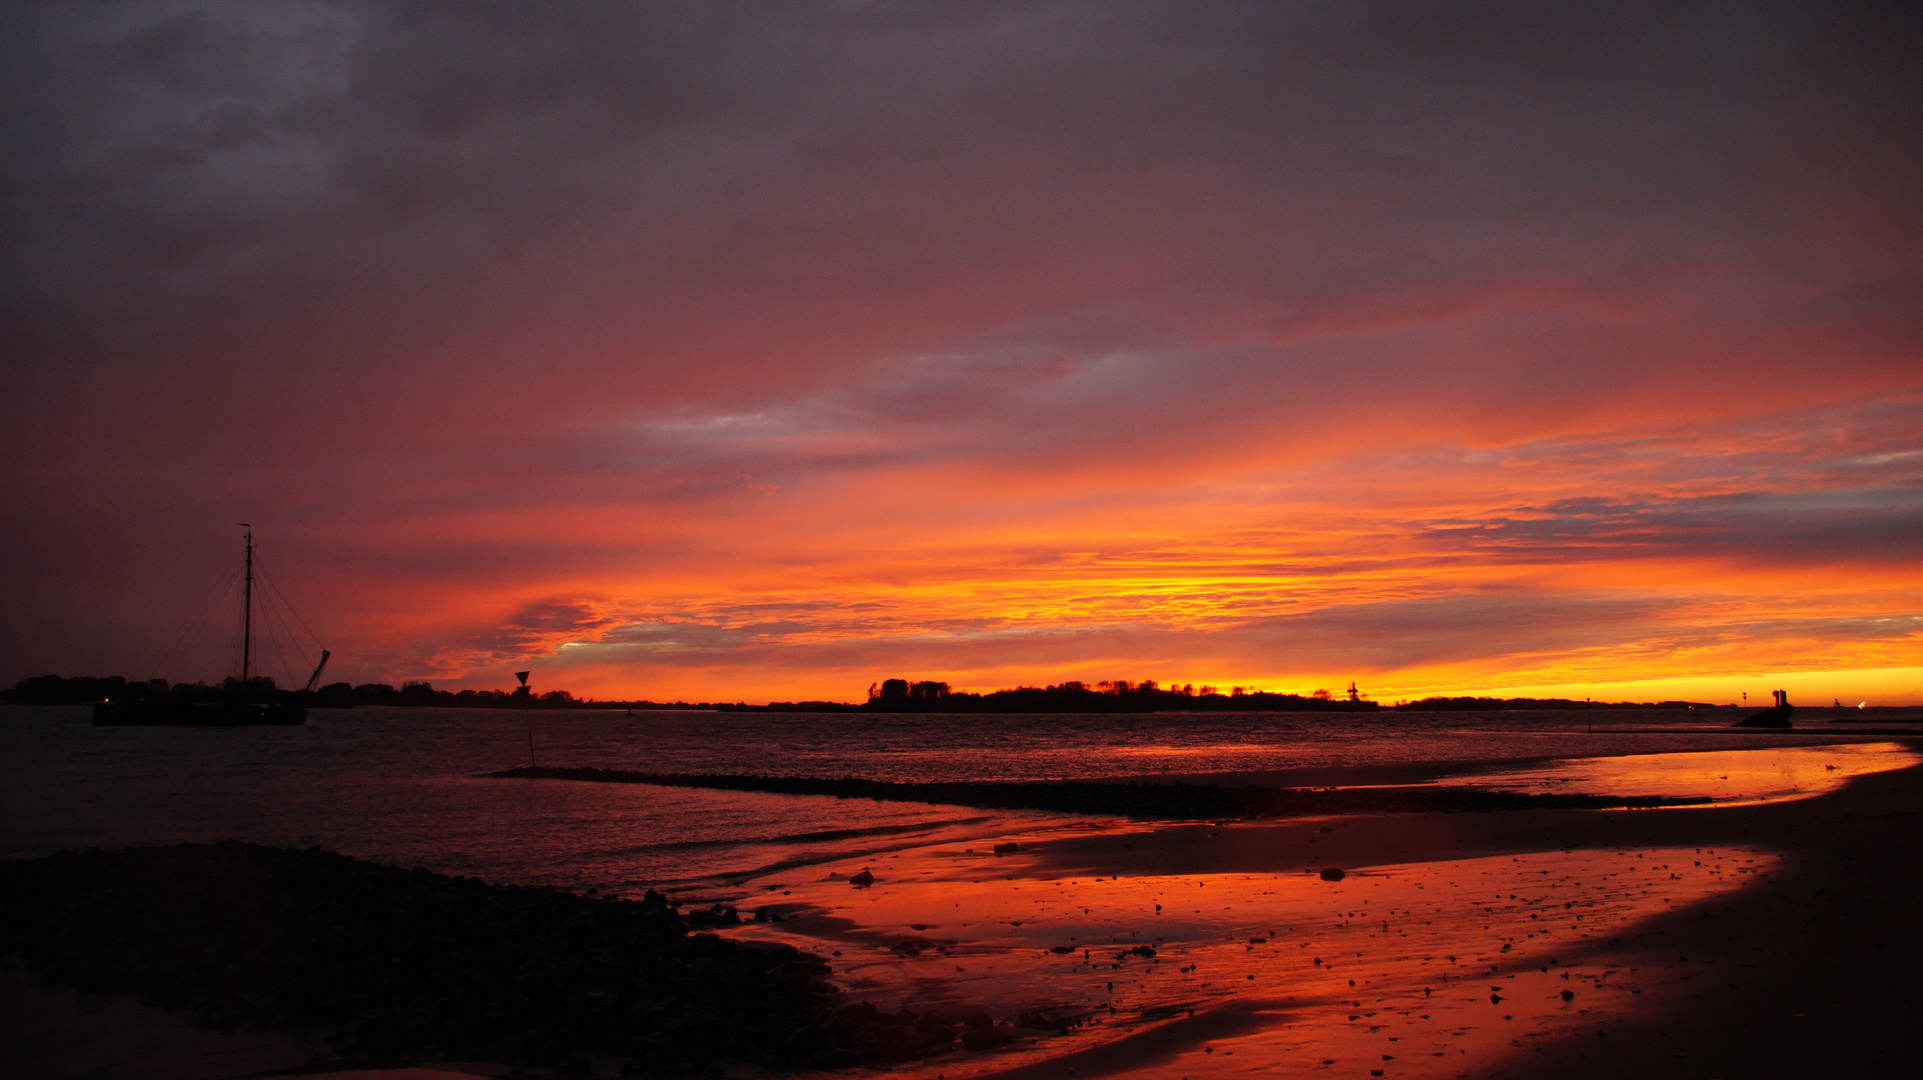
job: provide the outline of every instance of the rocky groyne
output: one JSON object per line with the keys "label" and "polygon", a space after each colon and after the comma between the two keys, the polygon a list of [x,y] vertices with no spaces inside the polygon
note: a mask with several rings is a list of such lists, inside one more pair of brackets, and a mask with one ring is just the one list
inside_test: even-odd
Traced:
{"label": "rocky groyne", "polygon": [[1582,794],[1531,794],[1458,787],[1271,788],[1267,787],[1071,781],[900,783],[863,779],[704,774],[665,774],[595,768],[524,767],[485,774],[492,778],[573,780],[932,803],[995,809],[1020,809],[1158,820],[1286,817],[1354,813],[1480,811],[1535,809],[1588,809],[1702,804],[1708,798],[1624,797]]}

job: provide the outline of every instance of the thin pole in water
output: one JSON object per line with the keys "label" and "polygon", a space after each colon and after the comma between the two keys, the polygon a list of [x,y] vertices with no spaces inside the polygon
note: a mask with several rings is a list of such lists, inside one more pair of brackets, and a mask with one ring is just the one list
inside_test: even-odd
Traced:
{"label": "thin pole in water", "polygon": [[524,671],[515,673],[520,683],[520,692],[524,698],[524,718],[526,722],[528,745],[530,756],[530,768],[536,768],[535,748],[531,718],[531,690],[528,686],[528,679],[531,672]]}

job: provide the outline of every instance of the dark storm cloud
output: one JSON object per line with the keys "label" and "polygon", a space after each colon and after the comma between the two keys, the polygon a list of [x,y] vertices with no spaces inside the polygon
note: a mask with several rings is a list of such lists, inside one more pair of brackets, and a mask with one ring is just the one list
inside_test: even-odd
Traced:
{"label": "dark storm cloud", "polygon": [[[1915,510],[1901,464],[1855,479],[1821,446],[1708,491],[1654,488],[1613,431],[1668,426],[1724,437],[1742,417],[1913,394],[1923,307],[1923,89],[1917,16],[1898,5],[1274,3],[154,3],[15,3],[0,10],[0,335],[14,404],[0,433],[7,495],[34,519],[0,540],[0,557],[46,571],[15,582],[0,652],[85,657],[127,630],[106,616],[133,594],[166,611],[150,572],[214,542],[208,522],[276,519],[290,548],[346,577],[490,589],[559,567],[585,575],[733,544],[742,500],[794,496],[790,517],[759,532],[770,561],[795,537],[874,509],[803,498],[895,471],[894,505],[1016,518],[980,491],[1016,491],[1039,506],[1236,486],[1251,473],[1295,471],[1277,486],[1367,489],[1381,453],[1491,452],[1517,468],[1576,476],[1567,489],[1473,499],[1483,532],[1471,543],[1427,507],[1383,511],[1421,550],[1482,548],[1512,561],[1594,550],[1730,550],[1789,564],[1822,551],[1881,565],[1913,558]],[[518,592],[445,636],[528,648],[564,630],[520,625]],[[1915,440],[1897,430],[1858,448],[1900,462]],[[674,536],[587,524],[628,509]],[[1435,470],[1437,491],[1487,479],[1474,463]],[[1826,490],[1875,493],[1861,506],[1822,501]]]}
{"label": "dark storm cloud", "polygon": [[1750,561],[1783,569],[1801,564],[1910,565],[1923,558],[1923,488],[1833,492],[1801,497],[1767,492],[1642,504],[1605,500],[1575,501],[1518,510],[1528,514],[1471,521],[1428,523],[1419,540],[1442,550],[1499,549],[1517,561],[1533,558],[1560,563],[1578,546],[1608,549],[1615,558],[1672,557],[1694,553],[1713,558]]}
{"label": "dark storm cloud", "polygon": [[[1467,304],[1492,284],[1646,290],[1645,275],[1770,242],[1748,218],[1796,219],[1780,188],[1820,178],[1887,213],[1908,195],[1888,169],[1914,163],[1914,117],[1893,93],[1909,75],[1890,61],[1909,27],[1864,12],[1816,15],[1793,8],[1356,5],[546,5],[448,4],[28,6],[13,10],[9,88],[10,285],[24,342],[166,346],[151,334],[214,332],[245,362],[262,360],[262,342],[233,341],[235,317],[264,335],[297,330],[364,349],[372,325],[433,337],[506,305],[535,304],[562,322],[601,317],[647,336],[663,294],[694,299],[719,280],[733,297],[874,287],[906,295],[999,265],[1028,285],[1069,264],[1096,281],[1054,284],[1055,303],[1152,302],[1166,317],[1298,333],[1307,326]],[[1853,130],[1852,159],[1835,175],[1808,159],[1839,126]],[[1881,311],[1915,299],[1914,283],[1851,284]],[[970,290],[1006,317],[1023,306],[977,282]]]}

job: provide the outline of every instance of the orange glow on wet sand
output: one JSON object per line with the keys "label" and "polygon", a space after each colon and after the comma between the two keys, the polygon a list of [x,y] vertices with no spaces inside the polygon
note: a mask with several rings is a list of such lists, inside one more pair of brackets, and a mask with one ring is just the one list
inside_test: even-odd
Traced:
{"label": "orange glow on wet sand", "polygon": [[[774,885],[744,904],[770,904],[792,917],[773,926],[745,926],[738,935],[798,941],[834,957],[839,984],[856,996],[959,1017],[987,1007],[1068,1025],[1061,1036],[1033,1033],[1008,1052],[955,1056],[895,1070],[913,1076],[975,1076],[1048,1062],[1049,1073],[1198,1077],[1248,1071],[1425,1076],[1452,1076],[1547,1038],[1610,1025],[1687,987],[1690,969],[1655,955],[1640,929],[1651,918],[1766,878],[1778,862],[1767,850],[1660,848],[1641,850],[1576,850],[1347,869],[1337,881],[1316,872],[1054,877],[1023,851],[924,849],[888,855],[872,865],[873,886],[852,888],[847,879],[869,865],[824,867],[811,880]],[[1141,848],[1210,842],[1208,827],[1116,832]],[[1026,847],[1052,838],[1038,834],[1015,841]]]}

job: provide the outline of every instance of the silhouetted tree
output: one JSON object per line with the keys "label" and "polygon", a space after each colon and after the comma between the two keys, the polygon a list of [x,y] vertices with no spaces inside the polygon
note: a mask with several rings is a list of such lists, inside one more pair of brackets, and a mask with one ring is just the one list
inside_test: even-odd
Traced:
{"label": "silhouetted tree", "polygon": [[64,678],[56,674],[21,679],[8,696],[14,702],[34,704],[68,704],[90,702],[124,695],[128,686],[127,680],[122,676]]}

